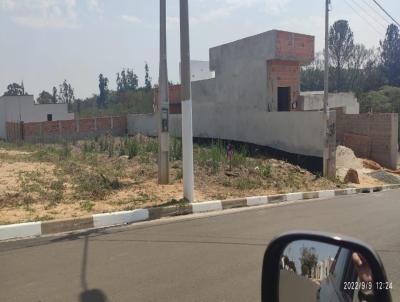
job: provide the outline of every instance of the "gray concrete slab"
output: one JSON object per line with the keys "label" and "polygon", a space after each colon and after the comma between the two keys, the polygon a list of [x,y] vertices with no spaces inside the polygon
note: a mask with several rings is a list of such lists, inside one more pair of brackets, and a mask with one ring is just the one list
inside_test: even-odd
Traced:
{"label": "gray concrete slab", "polygon": [[227,210],[221,214],[191,216],[168,219],[70,236],[49,237],[0,244],[0,301],[184,301],[259,301],[262,257],[267,244],[277,233],[293,229],[306,229],[335,232],[357,237],[369,243],[377,249],[382,258],[394,287],[394,302],[400,298],[400,243],[398,214],[400,210],[400,190],[345,196],[318,201],[300,202],[285,206],[252,208]]}

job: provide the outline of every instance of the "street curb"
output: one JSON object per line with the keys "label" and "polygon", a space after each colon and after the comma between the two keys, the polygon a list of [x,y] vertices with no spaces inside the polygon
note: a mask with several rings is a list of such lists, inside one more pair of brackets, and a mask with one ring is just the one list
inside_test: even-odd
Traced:
{"label": "street curb", "polygon": [[300,192],[262,196],[255,196],[243,198],[198,202],[190,204],[179,204],[171,206],[147,208],[148,209],[138,209],[130,211],[125,211],[97,214],[85,217],[77,218],[38,222],[34,222],[6,225],[0,226],[0,241],[19,238],[35,237],[43,235],[54,234],[94,228],[101,228],[138,222],[159,219],[165,217],[184,215],[224,210],[234,208],[258,206],[267,204],[271,204],[289,201],[293,202],[295,201],[313,199],[323,199],[332,198],[338,196],[376,192],[396,189],[400,188],[400,184],[394,184],[392,185],[386,185],[369,187],[305,192]]}

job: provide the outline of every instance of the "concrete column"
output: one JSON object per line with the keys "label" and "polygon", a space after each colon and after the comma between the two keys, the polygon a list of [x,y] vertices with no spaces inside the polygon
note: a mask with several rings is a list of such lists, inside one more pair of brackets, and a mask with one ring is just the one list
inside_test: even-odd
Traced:
{"label": "concrete column", "polygon": [[182,100],[181,104],[182,112],[182,141],[183,173],[184,198],[192,202],[194,201],[194,183],[193,160],[193,141],[192,118],[191,82],[190,61],[190,50],[189,27],[189,13],[188,0],[180,0],[180,28],[181,50],[181,96]]}
{"label": "concrete column", "polygon": [[159,146],[158,153],[158,184],[169,184],[169,100],[167,63],[166,18],[166,0],[160,0],[160,55],[159,78],[159,91],[158,95],[159,99],[158,108],[158,142]]}
{"label": "concrete column", "polygon": [[324,118],[324,124],[326,128],[324,133],[326,133],[325,140],[325,144],[326,148],[324,148],[323,168],[324,172],[324,176],[332,180],[336,178],[336,111],[329,111],[328,119],[325,123],[325,115]]}

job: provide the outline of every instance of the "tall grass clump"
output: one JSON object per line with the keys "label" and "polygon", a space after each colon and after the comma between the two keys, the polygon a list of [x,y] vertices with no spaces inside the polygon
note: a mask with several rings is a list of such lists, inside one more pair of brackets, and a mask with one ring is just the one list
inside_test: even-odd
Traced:
{"label": "tall grass clump", "polygon": [[182,140],[179,138],[175,137],[171,137],[170,144],[170,159],[174,161],[175,160],[181,160],[182,158]]}

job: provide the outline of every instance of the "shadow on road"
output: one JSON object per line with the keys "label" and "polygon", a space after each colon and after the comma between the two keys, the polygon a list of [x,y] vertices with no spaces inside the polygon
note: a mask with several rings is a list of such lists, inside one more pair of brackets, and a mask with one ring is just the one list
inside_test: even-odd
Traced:
{"label": "shadow on road", "polygon": [[80,293],[79,297],[79,301],[82,302],[105,302],[107,301],[107,297],[103,291],[99,289],[88,289],[86,277],[87,264],[88,246],[88,236],[86,235],[84,239],[84,244],[83,255],[81,271],[81,283],[83,291],[83,292]]}

